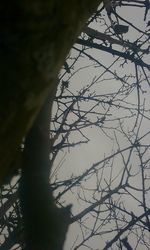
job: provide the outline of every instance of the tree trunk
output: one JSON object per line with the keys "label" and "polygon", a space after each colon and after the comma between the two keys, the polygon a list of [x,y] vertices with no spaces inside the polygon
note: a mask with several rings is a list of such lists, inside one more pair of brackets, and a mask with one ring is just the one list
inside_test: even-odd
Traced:
{"label": "tree trunk", "polygon": [[2,0],[0,7],[0,129],[0,184],[8,173],[11,164],[17,155],[19,146],[23,138],[31,127],[36,116],[49,93],[53,97],[57,88],[56,79],[59,71],[70,48],[80,32],[85,22],[102,0],[71,0],[67,1],[63,0],[22,0],[6,1]]}
{"label": "tree trunk", "polygon": [[49,137],[50,117],[50,99],[48,98],[37,117],[25,140],[25,147],[23,153],[23,159],[22,174],[20,182],[19,190],[21,206],[22,208],[23,220],[25,228],[25,250],[62,250],[70,220],[70,206],[62,208],[58,208],[55,204],[53,197],[52,191],[49,182],[49,178],[51,167],[51,163],[49,159],[49,154],[51,146],[51,142]]}

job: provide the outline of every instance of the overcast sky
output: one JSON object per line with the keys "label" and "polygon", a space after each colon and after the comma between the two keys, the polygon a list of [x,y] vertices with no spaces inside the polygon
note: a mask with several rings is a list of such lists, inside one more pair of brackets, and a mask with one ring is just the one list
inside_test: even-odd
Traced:
{"label": "overcast sky", "polygon": [[[114,138],[114,130],[117,134],[117,139],[121,148],[126,148],[129,144],[128,140],[122,133],[112,128],[116,128],[118,121],[114,121],[117,117],[127,117],[121,120],[124,131],[132,131],[135,125],[136,117],[129,115],[130,112],[126,111],[122,108],[111,108],[109,113],[110,117],[110,122],[108,117],[106,120],[106,126],[103,130],[98,127],[94,126],[89,127],[83,130],[84,135],[89,138],[89,142],[68,150],[61,151],[56,159],[54,168],[58,166],[61,161],[61,167],[59,171],[58,176],[61,180],[69,178],[73,175],[78,176],[83,173],[86,169],[90,168],[92,164],[103,159],[105,157],[109,155],[117,149],[117,144]],[[95,84],[90,88],[90,92],[95,91],[97,95],[107,94],[117,92],[121,85],[119,81],[112,79],[112,75],[108,73],[105,73],[105,69],[96,65],[91,61],[86,58],[81,58],[74,67],[74,71],[78,70],[70,79],[68,74],[64,80],[69,80],[69,91],[66,90],[66,96],[70,92],[77,93],[81,89],[91,83],[94,78]],[[120,8],[117,8],[118,13],[141,30],[145,31],[145,22],[143,21],[144,13],[144,9],[127,7]],[[73,203],[72,211],[74,215],[83,210],[88,204],[78,200],[77,192],[82,194],[82,191],[77,188],[73,192],[69,192],[61,199],[67,203]],[[64,250],[75,249],[71,247],[75,241],[80,242],[81,231],[79,229],[79,224],[74,223],[70,228]],[[125,75],[135,75],[135,68],[133,64],[129,62],[122,67],[120,66],[121,61],[120,59],[111,67],[111,71],[116,71],[121,78]],[[90,54],[106,67],[109,67],[116,58],[107,53],[92,49],[88,53]],[[102,183],[106,184],[104,179],[109,180],[111,171],[114,177],[117,176],[122,168],[122,161],[121,157],[116,157],[113,163],[113,171],[109,168],[105,168]],[[142,86],[144,93],[141,97],[141,103],[145,102],[145,109],[149,109],[149,104],[150,96],[149,87],[146,81],[142,81]],[[104,236],[101,238],[95,238],[90,241],[90,245],[95,249],[103,249],[108,236]],[[132,91],[124,103],[120,101],[120,105],[128,107],[130,106],[125,103],[137,104],[138,100],[137,91]],[[132,199],[128,197],[127,199],[124,197],[125,206],[130,210],[138,213],[140,209]],[[124,35],[124,39],[128,39],[131,42],[135,41],[139,33],[130,26],[128,34]],[[139,134],[140,137],[149,130],[150,125],[148,119],[143,119]],[[106,29],[103,20],[100,22],[92,23],[91,27],[103,33]],[[136,172],[139,165],[139,161],[135,154],[131,157],[132,170]],[[80,140],[81,136],[79,132],[70,133],[69,140],[71,142],[75,142]],[[89,188],[95,188],[96,179],[90,178],[85,185]],[[141,180],[138,174],[134,179],[134,184],[137,188]],[[82,108],[87,109],[91,107],[92,103],[80,103]],[[86,191],[86,199],[90,199],[92,196],[92,191]],[[99,105],[95,110],[101,113],[104,113],[104,109]],[[109,26],[109,23],[104,10],[102,16],[106,21]],[[70,114],[69,118],[71,123],[75,118],[76,119],[74,115]],[[93,222],[91,217],[87,219],[87,225]],[[71,50],[71,54],[72,58],[76,54],[75,50]],[[114,49],[122,50],[121,47],[113,45]],[[91,115],[91,120],[97,119],[97,116]],[[146,249],[145,246],[136,249],[142,250]],[[130,84],[136,79],[129,79]],[[126,160],[128,157],[128,153],[124,154]],[[78,249],[89,249],[82,246]],[[145,141],[150,140],[148,135]],[[148,55],[145,59],[148,63]],[[115,181],[111,188],[116,185]],[[78,44],[74,46],[81,48]],[[68,64],[72,61],[68,59]],[[148,21],[150,16],[147,16]],[[124,24],[122,21],[120,24]]]}

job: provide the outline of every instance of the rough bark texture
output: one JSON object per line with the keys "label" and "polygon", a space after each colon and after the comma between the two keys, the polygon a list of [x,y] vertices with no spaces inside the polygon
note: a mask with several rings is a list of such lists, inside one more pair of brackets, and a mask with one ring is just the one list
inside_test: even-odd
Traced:
{"label": "rough bark texture", "polygon": [[0,5],[0,129],[0,183],[7,174],[11,165],[17,154],[17,150],[20,144],[22,139],[30,128],[46,97],[50,92],[52,97],[55,93],[56,87],[55,80],[66,56],[68,52],[87,19],[92,13],[101,1],[99,0],[43,0],[19,0],[9,1],[3,0]]}

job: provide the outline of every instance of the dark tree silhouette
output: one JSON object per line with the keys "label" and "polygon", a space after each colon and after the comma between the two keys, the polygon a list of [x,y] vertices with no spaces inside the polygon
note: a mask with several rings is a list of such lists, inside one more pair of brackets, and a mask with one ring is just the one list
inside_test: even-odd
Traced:
{"label": "dark tree silhouette", "polygon": [[[111,1],[111,5],[105,5],[100,7],[89,20],[65,61],[58,77],[59,85],[53,103],[53,112],[50,118],[49,105],[45,106],[47,111],[42,110],[23,146],[23,173],[20,188],[22,195],[23,213],[25,217],[30,218],[25,220],[27,231],[25,231],[21,212],[18,204],[16,187],[4,186],[2,192],[2,223],[1,232],[7,232],[7,238],[3,240],[2,248],[7,249],[17,244],[23,248],[33,249],[33,245],[40,249],[45,243],[45,248],[61,249],[66,235],[66,230],[70,224],[69,234],[66,249],[135,249],[150,248],[148,239],[150,228],[149,218],[150,214],[149,197],[149,119],[149,65],[148,59],[149,51],[149,27],[144,19],[147,14],[147,6],[145,1]],[[132,8],[133,13],[139,13],[139,25],[126,16],[128,7]],[[128,27],[128,32],[116,32],[114,27],[122,26]],[[28,179],[30,187],[24,190],[24,178]],[[60,240],[55,242],[55,237],[59,235]],[[35,197],[35,202],[30,209],[29,204],[32,204]],[[70,214],[70,202],[73,206]],[[35,242],[29,242],[32,236]],[[9,208],[13,215],[7,213]],[[52,102],[49,97],[46,103]],[[49,136],[49,122],[51,123]],[[28,245],[24,245],[27,238]],[[33,237],[38,234],[38,239]],[[14,237],[14,245],[11,241]],[[49,226],[51,221],[53,227]],[[34,225],[31,229],[32,221]],[[32,174],[29,174],[29,168]]]}

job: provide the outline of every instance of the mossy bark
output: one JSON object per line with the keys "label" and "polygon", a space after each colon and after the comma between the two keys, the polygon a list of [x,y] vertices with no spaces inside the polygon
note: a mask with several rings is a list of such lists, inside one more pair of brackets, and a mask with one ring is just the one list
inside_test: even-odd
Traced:
{"label": "mossy bark", "polygon": [[0,183],[8,173],[12,162],[15,158],[17,154],[18,148],[23,138],[27,133],[40,109],[45,99],[49,93],[54,96],[56,89],[56,78],[66,56],[73,43],[80,32],[86,21],[101,1],[99,0],[46,0],[23,0],[5,1],[3,0],[0,5]]}

